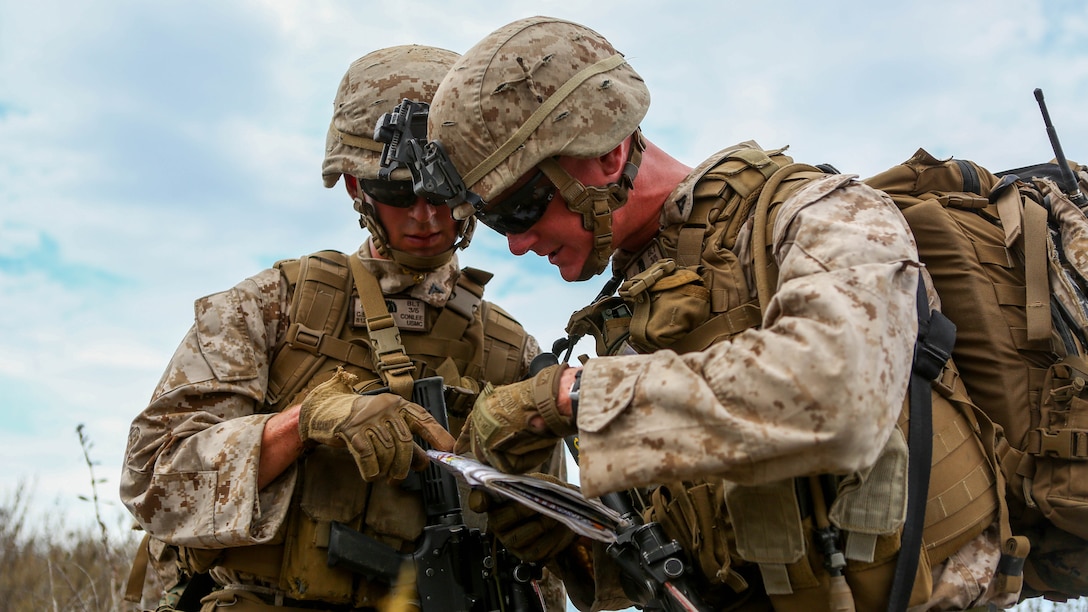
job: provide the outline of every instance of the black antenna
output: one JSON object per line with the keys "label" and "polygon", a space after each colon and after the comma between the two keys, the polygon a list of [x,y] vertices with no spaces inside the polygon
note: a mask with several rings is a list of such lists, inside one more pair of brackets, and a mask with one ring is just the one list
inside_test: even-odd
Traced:
{"label": "black antenna", "polygon": [[1080,190],[1075,177],[1062,150],[1057,134],[1048,112],[1044,99],[1043,93],[1040,88],[1035,88],[1034,94],[1043,117],[1048,136],[1050,140],[1060,175],[1060,187],[1062,191],[1078,208],[1085,209],[1088,205],[1088,200]]}

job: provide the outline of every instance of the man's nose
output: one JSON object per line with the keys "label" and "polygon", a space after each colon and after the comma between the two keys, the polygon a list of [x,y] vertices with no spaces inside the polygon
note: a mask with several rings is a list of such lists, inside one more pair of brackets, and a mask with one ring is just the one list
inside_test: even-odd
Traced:
{"label": "man's nose", "polygon": [[531,232],[527,232],[516,234],[507,234],[508,248],[511,253],[516,256],[520,256],[525,254],[531,250],[534,240]]}
{"label": "man's nose", "polygon": [[436,217],[437,213],[436,207],[422,197],[418,197],[409,210],[409,213],[412,218],[420,222],[426,222]]}

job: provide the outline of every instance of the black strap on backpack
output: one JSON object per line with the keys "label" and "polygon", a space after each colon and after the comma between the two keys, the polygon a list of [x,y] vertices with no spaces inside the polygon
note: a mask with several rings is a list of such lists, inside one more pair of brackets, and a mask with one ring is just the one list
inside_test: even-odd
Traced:
{"label": "black strap on backpack", "polygon": [[888,607],[889,612],[901,612],[907,609],[919,562],[932,460],[932,443],[931,382],[938,378],[951,355],[956,333],[955,325],[940,312],[930,310],[923,280],[920,274],[916,301],[919,325],[909,386],[909,424],[908,491],[906,517]]}
{"label": "black strap on backpack", "polygon": [[201,599],[218,587],[209,573],[203,572],[194,575],[190,578],[174,608],[178,612],[198,612],[201,608]]}

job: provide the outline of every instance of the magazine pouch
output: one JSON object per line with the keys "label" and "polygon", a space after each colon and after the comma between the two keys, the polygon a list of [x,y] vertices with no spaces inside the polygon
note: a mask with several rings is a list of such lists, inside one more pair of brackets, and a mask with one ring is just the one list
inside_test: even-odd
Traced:
{"label": "magazine pouch", "polygon": [[701,277],[693,267],[679,267],[674,259],[661,259],[642,272],[624,282],[619,289],[619,294],[630,306],[632,313],[630,324],[630,341],[634,346],[654,350],[668,347],[706,321],[710,313],[710,292],[705,286]]}

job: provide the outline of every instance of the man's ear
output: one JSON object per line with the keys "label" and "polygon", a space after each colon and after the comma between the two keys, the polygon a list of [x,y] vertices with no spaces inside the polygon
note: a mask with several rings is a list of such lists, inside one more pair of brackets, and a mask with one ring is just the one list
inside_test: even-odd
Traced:
{"label": "man's ear", "polygon": [[359,185],[355,176],[345,174],[343,175],[345,187],[349,195],[353,200],[359,197]]}
{"label": "man's ear", "polygon": [[626,164],[629,147],[632,146],[631,137],[628,137],[611,150],[598,158],[603,170],[607,176],[617,178],[622,172]]}

